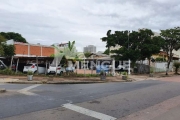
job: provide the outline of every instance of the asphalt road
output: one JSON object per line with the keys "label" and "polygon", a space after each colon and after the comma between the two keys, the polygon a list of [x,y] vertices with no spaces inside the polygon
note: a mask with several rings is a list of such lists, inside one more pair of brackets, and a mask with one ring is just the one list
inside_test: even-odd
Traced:
{"label": "asphalt road", "polygon": [[0,84],[0,88],[5,88],[9,91],[0,94],[0,119],[7,120],[50,120],[48,119],[57,120],[95,120],[99,119],[106,120],[113,120],[117,119],[128,120],[134,119],[140,120],[141,117],[144,120],[151,120],[149,119],[158,120],[165,120],[165,118],[171,117],[175,120],[180,117],[176,111],[180,111],[180,82],[163,81],[155,80],[143,80],[145,81],[133,82],[128,82],[124,83],[120,82],[112,83],[88,84],[51,85],[49,84],[38,85],[24,84]]}

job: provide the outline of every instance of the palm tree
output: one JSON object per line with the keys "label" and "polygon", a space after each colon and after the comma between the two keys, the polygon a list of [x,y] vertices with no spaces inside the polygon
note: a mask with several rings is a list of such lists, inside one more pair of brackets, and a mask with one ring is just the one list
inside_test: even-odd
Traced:
{"label": "palm tree", "polygon": [[74,40],[71,44],[70,40],[68,43],[68,47],[70,51],[74,48],[75,41]]}

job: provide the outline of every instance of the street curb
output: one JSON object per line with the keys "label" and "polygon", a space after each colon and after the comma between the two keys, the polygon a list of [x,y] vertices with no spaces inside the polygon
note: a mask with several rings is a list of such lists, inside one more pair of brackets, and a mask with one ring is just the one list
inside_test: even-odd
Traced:
{"label": "street curb", "polygon": [[100,81],[96,82],[98,81],[95,82],[91,81],[88,81],[84,82],[48,82],[45,84],[87,84],[100,83],[106,83],[106,81],[101,81],[103,82]]}
{"label": "street curb", "polygon": [[5,83],[18,84],[44,84],[41,82],[27,82],[23,81],[25,82],[21,81],[17,82],[18,81],[14,82],[13,81],[11,82],[7,82]]}
{"label": "street curb", "polygon": [[6,83],[17,84],[87,84],[100,83],[106,83],[109,81],[85,81],[71,82],[58,82],[44,81],[17,81],[13,82],[8,82]]}
{"label": "street curb", "polygon": [[4,88],[0,88],[0,93],[2,93],[6,92],[6,89]]}

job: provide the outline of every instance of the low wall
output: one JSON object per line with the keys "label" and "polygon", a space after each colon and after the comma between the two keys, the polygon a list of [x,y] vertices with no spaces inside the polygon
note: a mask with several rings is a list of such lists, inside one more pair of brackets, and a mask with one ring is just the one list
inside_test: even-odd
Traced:
{"label": "low wall", "polygon": [[[157,62],[153,64],[155,65],[153,67],[152,65],[154,72],[165,72],[167,67],[167,62]],[[173,71],[173,62],[171,62],[169,67],[169,71]]]}

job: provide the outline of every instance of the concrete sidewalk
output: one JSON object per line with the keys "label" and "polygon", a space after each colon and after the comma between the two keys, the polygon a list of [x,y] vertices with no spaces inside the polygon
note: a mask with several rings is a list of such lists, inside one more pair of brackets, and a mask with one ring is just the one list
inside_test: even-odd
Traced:
{"label": "concrete sidewalk", "polygon": [[135,81],[142,80],[150,79],[153,80],[158,80],[166,78],[172,78],[170,77],[180,76],[180,75],[173,74],[175,73],[173,72],[169,72],[168,75],[165,75],[164,71],[163,73],[153,73],[153,77],[149,77],[149,74],[143,74],[135,75],[131,75],[131,78],[137,80]]}
{"label": "concrete sidewalk", "polygon": [[17,79],[13,78],[10,78],[9,77],[5,78],[0,78],[0,83],[5,83],[18,81],[20,79],[15,78]]}
{"label": "concrete sidewalk", "polygon": [[114,82],[124,82],[126,81],[122,80],[120,76],[112,77],[106,77],[106,80],[100,80],[100,77],[63,77],[51,76],[49,77],[33,76],[33,80],[32,81],[28,81],[27,78],[27,76],[0,76],[0,83],[9,83],[26,84],[80,84],[97,83]]}
{"label": "concrete sidewalk", "polygon": [[[100,80],[100,77],[66,77],[48,76],[33,76],[33,80],[32,81],[28,81],[27,78],[27,76],[14,76],[0,75],[0,83],[9,83],[26,84],[80,84],[97,83],[114,82],[128,82],[124,80],[122,80],[122,75],[118,75],[113,77],[106,77],[106,80]],[[151,80],[156,80],[164,78],[169,77],[175,76],[174,73],[169,73],[168,77],[167,75],[166,77],[165,73],[156,73],[155,72],[154,77],[149,77],[149,74],[130,75],[128,77],[128,81],[134,81]]]}

